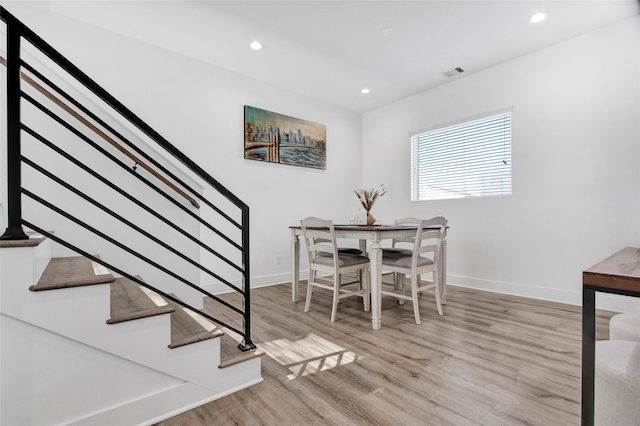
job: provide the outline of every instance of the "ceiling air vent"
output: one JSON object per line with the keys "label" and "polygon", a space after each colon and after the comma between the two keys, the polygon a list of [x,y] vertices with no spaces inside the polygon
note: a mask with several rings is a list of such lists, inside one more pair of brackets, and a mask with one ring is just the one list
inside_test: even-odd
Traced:
{"label": "ceiling air vent", "polygon": [[445,74],[444,75],[448,77],[452,77],[460,74],[464,72],[464,71],[462,68],[458,67],[456,68],[443,73]]}

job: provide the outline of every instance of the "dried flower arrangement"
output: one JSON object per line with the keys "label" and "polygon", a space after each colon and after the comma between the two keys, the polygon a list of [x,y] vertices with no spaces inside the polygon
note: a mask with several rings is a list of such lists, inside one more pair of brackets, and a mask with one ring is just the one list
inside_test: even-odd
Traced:
{"label": "dried flower arrangement", "polygon": [[372,189],[363,190],[365,189],[354,190],[356,197],[360,202],[362,206],[365,210],[367,214],[367,225],[373,225],[375,222],[375,218],[371,215],[370,211],[374,204],[377,199],[382,196],[386,193],[386,188],[383,183],[379,188],[375,189],[371,188]]}

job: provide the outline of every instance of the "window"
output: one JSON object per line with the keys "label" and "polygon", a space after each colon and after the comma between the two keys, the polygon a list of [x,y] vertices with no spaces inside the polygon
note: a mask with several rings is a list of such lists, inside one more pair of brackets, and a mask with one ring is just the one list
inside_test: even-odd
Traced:
{"label": "window", "polygon": [[411,160],[412,164],[411,195],[412,201],[417,201],[460,198],[502,196],[511,194],[511,110],[469,121],[427,131],[422,131],[411,135]]}

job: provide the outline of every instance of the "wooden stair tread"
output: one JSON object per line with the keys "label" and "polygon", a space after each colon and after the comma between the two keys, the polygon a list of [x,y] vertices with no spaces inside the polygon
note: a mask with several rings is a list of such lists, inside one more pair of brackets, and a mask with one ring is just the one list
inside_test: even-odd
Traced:
{"label": "wooden stair tread", "polygon": [[[171,315],[171,343],[168,348],[175,348],[202,341],[223,336],[225,333],[205,318],[193,312],[170,300],[167,300],[168,304],[176,310]],[[171,296],[177,298],[173,293]]]}
{"label": "wooden stair tread", "polygon": [[255,349],[244,352],[240,352],[236,354],[222,358],[221,358],[218,368],[225,368],[245,361],[259,357],[265,355],[265,351],[260,347],[256,347]]}
{"label": "wooden stair tread", "polygon": [[39,291],[66,288],[90,285],[110,283],[115,281],[113,275],[104,267],[82,256],[74,257],[55,258],[51,259],[37,284],[30,287],[30,291]]}
{"label": "wooden stair tread", "polygon": [[[111,290],[110,289],[111,317],[107,321],[108,325],[162,314],[173,313],[176,309],[167,303],[164,299],[158,296],[154,297],[152,292],[148,291],[135,282],[127,278],[121,277],[110,284]],[[137,275],[136,278],[141,279]]]}
{"label": "wooden stair tread", "polygon": [[220,338],[220,362],[217,368],[224,368],[255,358],[262,356],[265,354],[264,350],[258,346],[254,349],[243,352],[238,346],[242,340],[242,336],[230,330],[226,330],[225,335]]}
{"label": "wooden stair tread", "polygon": [[5,248],[28,247],[35,247],[42,243],[47,237],[41,234],[36,232],[31,231],[26,233],[29,238],[24,240],[0,240],[0,248]]}
{"label": "wooden stair tread", "polygon": [[[239,349],[238,345],[242,341],[243,337],[239,334],[227,328],[223,328],[225,335],[220,338],[220,359],[219,368],[225,368],[255,358],[259,357],[265,354],[264,350],[258,347],[252,350],[244,352]],[[233,323],[233,318],[224,314],[220,307],[219,303],[215,302],[210,297],[205,297],[203,311],[212,316],[226,322]],[[237,293],[228,297],[227,301],[233,304],[240,304],[240,297]]]}

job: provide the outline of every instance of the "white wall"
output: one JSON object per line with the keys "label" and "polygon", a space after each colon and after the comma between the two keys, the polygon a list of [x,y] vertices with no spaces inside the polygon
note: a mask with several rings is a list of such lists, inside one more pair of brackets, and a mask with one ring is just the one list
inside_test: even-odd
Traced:
{"label": "white wall", "polygon": [[[389,192],[374,206],[374,216],[386,222],[402,216],[446,215],[450,219],[449,282],[457,284],[580,304],[581,271],[622,247],[639,244],[640,212],[639,146],[640,138],[640,53],[637,17],[452,82],[360,116],[202,62],[55,14],[19,16],[141,117],[251,206],[251,271],[253,286],[288,281],[290,268],[288,226],[311,214],[343,221],[349,220],[356,205],[351,192],[355,187],[386,184]],[[513,193],[512,197],[411,203],[409,199],[409,132],[513,106]],[[242,107],[246,104],[328,125],[328,167],[326,171],[268,164],[242,159]],[[9,10],[15,11],[22,2],[9,2]]]}
{"label": "white wall", "polygon": [[[22,122],[78,160],[90,170],[108,178],[117,187],[126,188],[133,199],[166,216],[171,223],[178,223],[180,227],[195,237],[199,238],[200,228],[198,222],[184,220],[185,213],[163,197],[132,177],[130,170],[134,162],[88,129],[28,84],[24,84],[22,89],[81,132],[124,164],[125,168],[119,167],[26,101],[22,102],[21,117]],[[200,258],[199,247],[153,216],[54,152],[29,134],[23,132],[21,154],[117,213],[127,218],[137,226],[152,234],[170,242],[171,248],[197,262]],[[196,307],[202,307],[202,294],[191,290],[171,277],[69,221],[63,221],[58,214],[25,196],[22,200],[22,218],[43,229],[55,231],[56,236],[93,254],[98,254],[104,261],[133,275],[139,275],[166,293],[175,293],[184,301]],[[143,253],[161,265],[171,265],[180,276],[196,285],[200,283],[200,272],[182,259],[155,245],[153,255],[148,254],[150,241],[137,232],[68,191],[25,163],[22,168],[22,186],[123,243],[129,248]],[[134,151],[126,146],[125,141],[132,141],[170,170],[199,193],[203,189],[164,158],[160,157],[140,141],[140,130],[132,131],[111,118],[111,110],[93,97],[84,96],[89,90],[78,91],[64,73],[25,43],[22,59],[43,73],[66,92],[98,115],[126,139],[114,137],[126,150]],[[166,188],[140,165],[135,173],[161,188]],[[168,190],[169,196],[176,195],[176,203],[197,215],[200,211],[192,207],[187,201]],[[77,254],[57,244],[54,248],[54,256],[72,256]],[[6,76],[6,67],[0,67],[0,77]],[[5,200],[4,187],[1,200]],[[37,53],[34,58],[28,52]]]}
{"label": "white wall", "polygon": [[[449,219],[449,282],[478,288],[581,304],[581,272],[624,246],[639,246],[640,236],[640,17],[630,19],[492,68],[364,114],[362,119],[363,159],[363,183],[367,186],[387,185],[388,191],[374,208],[374,215],[386,222],[404,216],[429,217],[442,214]],[[513,107],[513,195],[509,197],[419,202],[410,202],[409,133],[507,107]],[[619,303],[606,306],[622,308]]]}
{"label": "white wall", "polygon": [[[351,190],[360,186],[360,115],[322,103],[286,90],[126,37],[56,14],[20,14],[22,2],[7,2],[7,8],[155,129],[251,207],[251,273],[253,286],[290,281],[290,235],[288,227],[306,216],[315,215],[345,222],[350,219],[355,205]],[[244,104],[327,125],[327,170],[320,170],[251,161],[243,158],[243,110]]]}
{"label": "white wall", "polygon": [[2,392],[11,405],[4,407],[0,421],[3,425],[42,425],[67,424],[71,421],[179,386],[183,381],[143,366],[20,321],[8,316],[0,315],[2,338]]}

